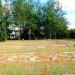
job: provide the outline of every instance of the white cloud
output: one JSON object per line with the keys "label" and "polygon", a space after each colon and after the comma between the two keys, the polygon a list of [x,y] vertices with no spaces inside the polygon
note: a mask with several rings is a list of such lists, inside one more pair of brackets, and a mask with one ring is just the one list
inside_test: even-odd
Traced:
{"label": "white cloud", "polygon": [[66,18],[68,18],[69,24],[69,26],[68,24],[69,28],[75,28],[75,13],[71,14],[66,15]]}
{"label": "white cloud", "polygon": [[59,0],[62,5],[62,8],[67,11],[75,10],[75,0]]}
{"label": "white cloud", "polygon": [[64,11],[65,10],[67,13],[67,15],[65,16],[68,20],[70,24],[69,27],[70,28],[75,28],[75,0],[57,0],[60,1],[61,4]]}
{"label": "white cloud", "polygon": [[72,24],[73,25],[68,25],[68,28],[71,29],[75,28],[75,23],[74,25]]}
{"label": "white cloud", "polygon": [[68,14],[64,17],[68,18],[68,22],[69,20],[72,25],[72,23],[75,24],[75,13],[71,13],[73,14]]}

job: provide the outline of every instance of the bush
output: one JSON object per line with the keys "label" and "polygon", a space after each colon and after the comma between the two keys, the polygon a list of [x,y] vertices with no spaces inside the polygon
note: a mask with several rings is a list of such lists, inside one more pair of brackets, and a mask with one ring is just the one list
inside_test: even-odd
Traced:
{"label": "bush", "polygon": [[7,38],[6,28],[5,23],[1,23],[0,21],[0,42],[2,42],[6,40]]}
{"label": "bush", "polygon": [[75,39],[75,29],[70,29],[70,37],[71,39]]}

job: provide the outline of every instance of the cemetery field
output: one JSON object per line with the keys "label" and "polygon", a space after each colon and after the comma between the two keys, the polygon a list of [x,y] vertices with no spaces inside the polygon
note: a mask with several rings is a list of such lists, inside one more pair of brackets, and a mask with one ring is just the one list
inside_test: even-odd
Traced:
{"label": "cemetery field", "polygon": [[12,41],[0,42],[0,75],[58,75],[71,74],[75,74],[75,40],[23,40],[19,41],[15,40],[10,40]]}

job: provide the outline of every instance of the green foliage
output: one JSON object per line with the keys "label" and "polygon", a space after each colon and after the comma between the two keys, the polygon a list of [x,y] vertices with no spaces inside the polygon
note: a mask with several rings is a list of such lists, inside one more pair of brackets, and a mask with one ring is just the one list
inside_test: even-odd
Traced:
{"label": "green foliage", "polygon": [[0,2],[0,40],[1,42],[6,40],[7,39],[7,35],[6,32],[7,34],[6,27],[6,23],[5,18],[4,9],[1,4]]}
{"label": "green foliage", "polygon": [[[64,38],[68,36],[68,32],[67,21],[64,16],[65,14],[62,10],[62,8],[59,3],[58,1],[52,0],[48,0],[45,4],[41,4],[40,1],[35,2],[32,0],[14,0],[12,1],[13,7],[10,8],[12,12],[12,18],[10,12],[6,13],[5,12],[5,16],[3,15],[2,15],[3,19],[2,19],[4,23],[5,25],[6,23],[6,29],[9,25],[10,24],[15,23],[15,25],[16,25],[23,28],[23,30],[28,30],[27,34],[29,37],[30,40],[33,34],[34,38],[36,38],[35,35],[38,35],[39,38],[41,34],[40,33],[39,27],[40,29],[40,27],[44,27],[45,31],[44,29],[44,38]],[[7,10],[6,9],[2,9],[0,8],[1,11],[0,12],[3,13],[3,10]],[[37,33],[34,32],[37,31]]]}
{"label": "green foliage", "polygon": [[[65,14],[62,10],[62,8],[60,7],[58,2],[54,0],[48,0],[48,1],[45,7],[44,8],[44,13],[46,14],[45,18],[45,22],[48,24],[45,26],[49,25],[48,26],[47,28],[46,26],[47,30],[45,30],[49,32],[47,35],[51,34],[50,37],[53,35],[58,38],[60,36],[60,38],[66,36],[67,36],[68,32],[67,21],[64,16]],[[60,35],[62,35],[63,33],[63,36]]]}
{"label": "green foliage", "polygon": [[69,30],[70,34],[70,38],[72,39],[75,39],[75,29],[71,29]]}
{"label": "green foliage", "polygon": [[6,30],[5,23],[1,23],[3,24],[0,24],[0,40],[1,42],[6,40],[7,38]]}

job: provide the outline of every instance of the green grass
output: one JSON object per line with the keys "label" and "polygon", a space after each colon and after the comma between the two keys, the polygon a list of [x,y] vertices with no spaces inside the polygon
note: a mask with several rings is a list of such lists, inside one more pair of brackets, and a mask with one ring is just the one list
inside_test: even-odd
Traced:
{"label": "green grass", "polygon": [[0,75],[57,75],[70,74],[74,74],[75,72],[75,62],[64,62],[66,63],[62,62],[61,63],[57,62],[41,62],[37,63],[31,62],[32,63],[28,62],[26,63],[4,63],[0,64]]}

